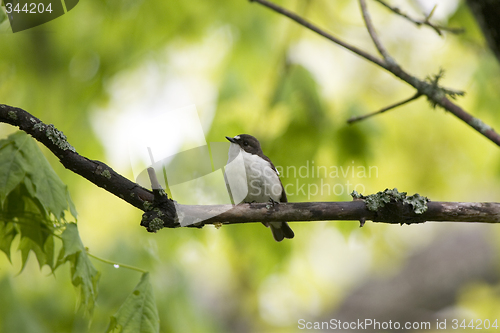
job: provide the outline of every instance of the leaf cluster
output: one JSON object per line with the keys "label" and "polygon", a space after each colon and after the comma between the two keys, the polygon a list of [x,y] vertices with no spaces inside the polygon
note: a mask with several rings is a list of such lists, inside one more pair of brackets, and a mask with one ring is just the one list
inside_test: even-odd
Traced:
{"label": "leaf cluster", "polygon": [[22,254],[22,263],[24,268],[30,251],[34,252],[41,267],[47,264],[53,271],[55,267],[54,254],[54,235],[58,234],[66,221],[65,214],[68,209],[75,218],[77,213],[66,185],[58,177],[33,139],[24,132],[16,132],[0,142],[0,248],[11,261],[11,245],[16,235],[20,235],[20,243],[19,248]]}
{"label": "leaf cluster", "polygon": [[[68,210],[76,219],[77,213],[67,187],[59,178],[33,139],[24,132],[19,131],[0,141],[0,250],[4,252],[11,262],[11,247],[17,235],[20,239],[19,246],[22,259],[22,271],[26,265],[30,251],[34,252],[41,268],[46,265],[53,271],[65,263],[69,263],[71,282],[78,290],[79,308],[83,308],[86,314],[92,316],[97,298],[100,272],[94,267],[80,238],[76,223],[68,223],[65,216]],[[140,282],[115,315],[111,317],[108,332],[155,332],[159,331],[159,321],[148,273],[144,273]],[[55,260],[55,241],[61,239],[62,243],[57,260]]]}

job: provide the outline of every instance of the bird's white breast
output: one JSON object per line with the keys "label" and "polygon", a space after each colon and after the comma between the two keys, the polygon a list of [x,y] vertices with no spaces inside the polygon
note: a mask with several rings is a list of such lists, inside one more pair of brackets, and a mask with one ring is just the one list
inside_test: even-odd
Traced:
{"label": "bird's white breast", "polygon": [[226,167],[226,183],[228,183],[232,193],[235,203],[244,202],[266,202],[272,199],[279,202],[282,194],[282,187],[276,170],[272,168],[270,163],[257,155],[251,154],[246,152],[237,145],[232,143],[229,150],[228,163]]}

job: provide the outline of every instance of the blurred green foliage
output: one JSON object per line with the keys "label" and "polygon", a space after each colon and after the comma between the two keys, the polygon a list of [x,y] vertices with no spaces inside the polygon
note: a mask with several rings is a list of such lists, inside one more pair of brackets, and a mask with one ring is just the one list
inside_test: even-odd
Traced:
{"label": "blurred green foliage", "polygon": [[[0,103],[20,107],[63,131],[77,151],[88,158],[101,160],[131,179],[130,165],[117,163],[112,154],[126,145],[115,138],[130,99],[138,100],[134,110],[145,117],[161,95],[175,96],[158,88],[152,76],[183,83],[198,108],[208,143],[225,141],[224,137],[249,132],[260,140],[265,154],[285,170],[283,185],[290,184],[289,201],[350,201],[349,192],[355,189],[365,195],[396,187],[411,194],[417,192],[436,201],[500,201],[500,160],[497,147],[451,115],[431,107],[423,99],[355,125],[346,125],[348,117],[374,111],[413,95],[412,89],[383,71],[264,8],[248,1],[104,1],[81,1],[72,11],[42,26],[14,34],[7,32],[0,33]],[[133,290],[141,290],[146,276],[153,288],[146,290],[157,306],[161,332],[288,332],[297,330],[297,319],[329,316],[346,294],[367,276],[395,274],[413,251],[438,237],[438,227],[428,224],[410,228],[369,224],[360,230],[357,222],[291,223],[296,235],[292,241],[274,242],[268,230],[258,223],[199,229],[183,228],[148,234],[139,225],[141,212],[62,167],[55,156],[42,147],[43,152],[63,184],[67,185],[78,211],[78,229],[82,242],[67,255],[85,256],[84,264],[93,277],[84,286],[95,286],[100,271],[99,292],[91,324],[75,306],[77,295],[71,282],[79,281],[74,266],[66,274],[61,267],[54,273],[28,257],[30,248],[42,265],[51,261],[43,258],[36,246],[60,248],[62,242],[50,240],[36,227],[23,228],[38,234],[24,239],[8,224],[0,224],[3,239],[0,248],[7,256],[0,257],[0,332],[103,332],[111,323],[122,323],[127,306],[133,307]],[[444,67],[446,74],[441,84],[468,92],[457,103],[493,127],[500,128],[497,112],[500,70],[463,2],[445,14],[450,25],[466,27],[466,35],[438,37],[431,29],[417,27],[373,4],[369,4],[377,30],[389,51],[406,70],[422,79]],[[342,38],[375,54],[355,0],[328,2],[275,1],[299,13]],[[498,305],[500,298],[484,291],[491,287],[466,285],[458,301],[461,306],[470,306],[479,316],[490,314],[488,304]],[[138,267],[150,273],[147,276],[87,258],[85,247],[96,256]],[[215,99],[205,97],[201,82],[215,89]],[[328,167],[328,174],[312,175],[312,165]],[[2,140],[16,129],[1,124],[0,132]],[[133,83],[125,95],[115,93],[128,80]],[[92,290],[81,291],[80,301],[86,303]],[[31,189],[26,186],[10,192],[20,196]],[[291,170],[308,170],[307,177],[295,176]],[[38,204],[29,208],[46,215]],[[0,31],[4,31],[7,23],[0,18]],[[2,195],[9,187],[0,188],[0,200],[6,200]],[[312,195],[313,184],[320,190]]]}

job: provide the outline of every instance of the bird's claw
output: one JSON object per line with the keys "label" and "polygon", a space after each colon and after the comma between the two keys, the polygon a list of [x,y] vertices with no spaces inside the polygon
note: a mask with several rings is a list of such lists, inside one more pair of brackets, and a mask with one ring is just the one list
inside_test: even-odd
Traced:
{"label": "bird's claw", "polygon": [[279,205],[279,202],[274,200],[273,198],[269,198],[271,199],[269,200],[273,208],[275,205]]}

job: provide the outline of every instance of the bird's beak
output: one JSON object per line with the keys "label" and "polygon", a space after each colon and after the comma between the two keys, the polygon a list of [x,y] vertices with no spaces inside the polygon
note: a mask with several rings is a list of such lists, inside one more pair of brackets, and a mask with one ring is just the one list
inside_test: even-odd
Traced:
{"label": "bird's beak", "polygon": [[236,145],[236,140],[233,138],[226,136],[226,139],[232,143],[235,143]]}

